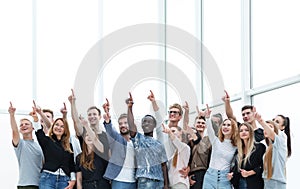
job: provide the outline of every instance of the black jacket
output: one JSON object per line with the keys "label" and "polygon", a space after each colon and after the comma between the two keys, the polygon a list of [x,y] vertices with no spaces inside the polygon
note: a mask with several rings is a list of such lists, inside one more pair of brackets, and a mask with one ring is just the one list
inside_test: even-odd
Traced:
{"label": "black jacket", "polygon": [[[263,167],[263,156],[266,150],[266,148],[264,144],[260,143],[255,143],[255,148],[245,166],[243,166],[243,163],[241,168],[246,170],[248,171],[252,170],[256,172],[257,173],[248,177],[244,178],[245,179],[247,183],[248,189],[263,189],[264,187],[264,182],[262,177]],[[232,185],[233,183],[234,189],[239,189],[239,182],[242,176],[241,175],[238,167],[238,163],[236,159],[235,164],[233,171],[234,172],[233,177],[231,180]]]}

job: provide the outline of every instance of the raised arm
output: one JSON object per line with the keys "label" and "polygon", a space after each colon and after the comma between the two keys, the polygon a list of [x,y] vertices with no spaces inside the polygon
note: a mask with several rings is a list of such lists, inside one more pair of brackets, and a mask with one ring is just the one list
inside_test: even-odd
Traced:
{"label": "raised arm", "polygon": [[147,98],[151,101],[152,105],[154,111],[157,112],[159,109],[159,107],[156,102],[154,94],[152,91],[153,90],[150,90],[150,94]]}
{"label": "raised arm", "polygon": [[130,136],[133,137],[135,137],[137,132],[137,128],[134,122],[134,118],[132,110],[132,107],[134,103],[133,100],[131,93],[129,93],[129,97],[130,98],[126,99],[126,103],[128,107],[127,118],[128,123],[130,132]]}
{"label": "raised arm", "polygon": [[211,113],[211,111],[208,105],[206,103],[206,108],[203,112],[201,109],[200,111],[197,105],[196,109],[199,117],[205,117],[206,119],[207,133],[209,138],[212,144],[212,141],[216,138],[214,130],[212,124],[210,117]]}
{"label": "raised arm", "polygon": [[94,131],[91,129],[89,125],[87,120],[85,120],[82,116],[81,119],[81,124],[85,129],[87,134],[92,140],[95,147],[98,151],[102,153],[104,152],[104,148],[102,143],[101,142],[98,138]]}
{"label": "raised arm", "polygon": [[161,125],[161,124],[163,121],[163,117],[160,111],[159,112],[159,107],[157,103],[153,92],[151,91],[153,90],[150,90],[150,94],[147,98],[151,101],[152,106],[155,113],[155,117],[157,122],[156,128],[158,129]]}
{"label": "raised arm", "polygon": [[232,118],[233,119],[236,121],[237,121],[236,118],[236,117],[233,113],[233,112],[230,102],[230,97],[227,92],[228,91],[224,90],[225,94],[222,98],[223,102],[224,100],[225,110],[226,114],[228,118]]}
{"label": "raised arm", "polygon": [[10,121],[12,132],[12,141],[14,146],[17,146],[20,140],[20,136],[17,124],[15,117],[15,115],[16,107],[15,109],[10,101],[10,105],[8,111],[10,115]]}
{"label": "raised arm", "polygon": [[74,128],[77,136],[81,136],[83,133],[83,126],[81,124],[77,110],[75,101],[76,99],[73,89],[71,89],[72,93],[68,98],[69,101],[71,106],[71,116],[74,124]]}
{"label": "raised arm", "polygon": [[185,109],[183,120],[183,129],[186,130],[187,130],[187,129],[189,122],[189,106],[186,100],[185,103],[182,107],[184,108],[184,111]]}
{"label": "raised arm", "polygon": [[257,113],[255,109],[254,107],[255,112],[254,114],[255,118],[258,122],[264,129],[264,133],[265,131],[269,139],[270,138],[273,142],[275,138],[275,133],[273,129],[268,125],[269,124],[265,122],[259,113]]}
{"label": "raised arm", "polygon": [[67,104],[63,103],[63,106],[60,110],[61,114],[62,112],[63,118],[64,119],[68,120],[67,119],[67,110],[66,105]]}
{"label": "raised arm", "polygon": [[[37,106],[34,100],[33,99],[33,103],[34,107],[33,106],[34,111],[32,111],[38,113],[45,124],[45,127],[49,128],[53,125],[52,124],[47,117],[42,111],[41,107]],[[44,131],[45,133],[45,130]]]}

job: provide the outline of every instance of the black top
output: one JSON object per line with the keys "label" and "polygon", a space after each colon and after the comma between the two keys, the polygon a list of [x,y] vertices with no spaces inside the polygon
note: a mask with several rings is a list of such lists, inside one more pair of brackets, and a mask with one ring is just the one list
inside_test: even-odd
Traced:
{"label": "black top", "polygon": [[[100,141],[103,144],[104,152],[102,153],[101,154],[98,150],[97,154],[103,159],[107,162],[106,164],[108,163],[109,157],[109,144],[107,136],[108,135],[104,132],[100,133],[102,134],[97,134],[97,136]],[[79,140],[81,148],[82,150],[83,139],[83,135],[84,137],[86,132],[85,127],[82,135],[82,136],[81,136],[77,136]]]}
{"label": "black top", "polygon": [[[43,170],[47,170],[53,172],[57,171],[60,167],[64,172],[64,173],[70,177],[70,173],[75,171],[74,154],[64,150],[63,146],[62,145],[61,140],[58,140],[54,134],[53,136],[54,142],[52,139],[45,135],[42,128],[36,131],[36,133],[37,139],[42,149],[45,161],[43,165],[42,171]],[[72,146],[70,143],[71,148],[72,150]]]}
{"label": "black top", "polygon": [[[96,169],[90,170],[86,169],[82,166],[80,164],[80,158],[82,154],[81,152],[76,158],[76,172],[82,172],[82,182],[96,181],[104,179],[103,176],[105,172],[107,166],[107,162],[97,155],[99,153],[91,152],[94,153],[94,168]],[[108,183],[108,180],[107,181]]]}
{"label": "black top", "polygon": [[245,179],[247,183],[247,187],[250,189],[263,189],[264,187],[264,182],[262,177],[263,167],[263,156],[265,152],[266,148],[264,144],[260,143],[255,143],[255,148],[251,155],[250,156],[249,160],[246,162],[245,167],[242,163],[241,168],[242,169],[246,169],[244,170],[248,171],[252,170],[257,173],[255,174],[245,178],[242,177],[239,170],[238,165],[236,160],[235,164],[233,178],[231,179],[231,183],[232,183],[235,189],[239,189],[239,181],[241,178]]}

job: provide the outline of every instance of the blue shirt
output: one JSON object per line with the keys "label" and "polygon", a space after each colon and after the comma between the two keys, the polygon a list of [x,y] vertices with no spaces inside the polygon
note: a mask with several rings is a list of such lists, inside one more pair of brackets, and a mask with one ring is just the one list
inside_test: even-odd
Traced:
{"label": "blue shirt", "polygon": [[134,147],[135,151],[137,167],[136,174],[136,178],[144,177],[146,178],[159,180],[163,181],[165,179],[163,178],[162,165],[160,164],[167,162],[167,159],[165,150],[162,144],[158,141],[153,138],[154,137],[142,135],[141,133],[137,133],[135,137],[131,139],[133,142]]}

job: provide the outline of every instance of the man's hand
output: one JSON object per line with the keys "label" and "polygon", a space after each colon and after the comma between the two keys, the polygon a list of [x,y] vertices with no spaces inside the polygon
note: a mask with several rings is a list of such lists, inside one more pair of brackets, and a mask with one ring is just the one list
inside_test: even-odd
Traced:
{"label": "man's hand", "polygon": [[10,115],[14,115],[16,110],[15,106],[14,108],[11,101],[10,104],[8,111]]}
{"label": "man's hand", "polygon": [[109,112],[110,108],[110,104],[107,98],[106,99],[106,104],[105,102],[102,106],[104,110],[105,114],[104,113],[103,117],[106,123],[109,123],[109,121],[111,117]]}
{"label": "man's hand", "polygon": [[132,96],[130,92],[129,93],[129,99],[128,97],[125,101],[128,107],[131,108],[132,108],[133,104],[134,104]]}
{"label": "man's hand", "polygon": [[223,101],[225,102],[229,102],[230,101],[230,97],[227,92],[228,91],[224,90],[225,94],[222,98]]}
{"label": "man's hand", "polygon": [[151,102],[155,101],[155,97],[151,89],[150,91],[150,95],[146,98],[149,99]]}

